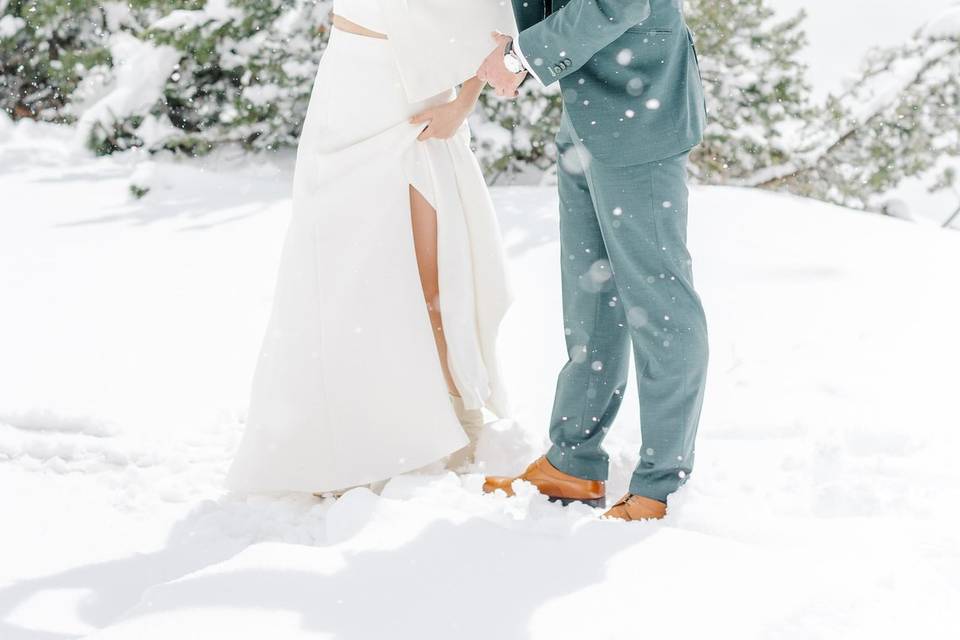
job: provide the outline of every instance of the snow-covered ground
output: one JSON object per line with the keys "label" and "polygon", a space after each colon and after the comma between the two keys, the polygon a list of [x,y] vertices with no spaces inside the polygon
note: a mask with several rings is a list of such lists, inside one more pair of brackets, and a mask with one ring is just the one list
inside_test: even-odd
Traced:
{"label": "snow-covered ground", "polygon": [[[76,151],[69,130],[0,121],[0,564],[0,639],[323,638],[377,639],[640,638],[837,638],[953,637],[960,628],[960,414],[955,396],[960,358],[960,235],[790,197],[736,189],[694,189],[690,233],[696,273],[711,323],[712,360],[695,472],[662,523],[603,522],[588,507],[561,508],[528,491],[513,499],[480,494],[480,475],[425,474],[394,479],[380,497],[358,488],[337,502],[305,496],[246,497],[226,494],[219,487],[242,427],[246,392],[264,324],[289,203],[290,158],[262,165],[228,158],[179,164],[150,162],[131,154],[98,160]],[[495,188],[518,300],[505,325],[502,348],[518,422],[494,424],[480,446],[486,471],[513,472],[542,449],[555,374],[564,357],[560,319],[555,195],[548,187]],[[612,498],[621,493],[640,442],[634,393],[608,441],[613,463]],[[152,187],[141,201],[129,195],[130,183]]]}

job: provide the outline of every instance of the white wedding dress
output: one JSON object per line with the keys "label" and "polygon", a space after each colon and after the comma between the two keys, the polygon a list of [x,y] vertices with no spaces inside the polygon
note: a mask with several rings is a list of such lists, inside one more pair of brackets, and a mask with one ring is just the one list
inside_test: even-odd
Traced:
{"label": "white wedding dress", "polygon": [[331,491],[381,480],[427,465],[462,448],[468,442],[451,406],[423,296],[414,247],[409,206],[409,185],[413,185],[437,210],[440,303],[452,375],[468,409],[485,407],[501,417],[507,410],[495,353],[498,328],[509,303],[502,248],[491,200],[464,126],[451,140],[416,141],[422,126],[407,123],[412,114],[452,99],[454,86],[471,77],[492,45],[489,31],[512,29],[512,16],[493,0],[336,0],[335,12],[353,22],[388,35],[387,41],[334,30],[320,64],[300,141],[293,187],[293,214],[283,250],[272,313],[254,377],[246,429],[226,483],[232,489],[246,491]]}

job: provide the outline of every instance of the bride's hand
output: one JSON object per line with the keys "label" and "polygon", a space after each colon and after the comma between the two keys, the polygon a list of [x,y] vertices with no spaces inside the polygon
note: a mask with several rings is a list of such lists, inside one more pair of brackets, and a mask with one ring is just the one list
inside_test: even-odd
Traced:
{"label": "bride's hand", "polygon": [[473,104],[463,100],[459,97],[450,102],[427,109],[413,116],[410,120],[410,124],[420,124],[427,123],[427,127],[421,132],[417,139],[421,141],[433,138],[440,139],[447,139],[451,137],[457,132],[472,110]]}

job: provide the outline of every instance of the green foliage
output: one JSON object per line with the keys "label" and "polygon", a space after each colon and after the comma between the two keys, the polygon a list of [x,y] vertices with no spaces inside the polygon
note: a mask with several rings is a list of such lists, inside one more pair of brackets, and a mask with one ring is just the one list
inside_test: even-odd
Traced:
{"label": "green foliage", "polygon": [[[806,69],[798,59],[798,54],[807,41],[801,26],[805,16],[802,12],[785,21],[777,21],[765,0],[686,0],[687,21],[696,35],[709,115],[709,123],[703,144],[694,150],[691,158],[696,176],[701,182],[724,183],[748,176],[759,168],[781,163],[791,155],[793,134],[814,112],[809,103],[810,90],[805,78]],[[505,141],[502,136],[479,137],[478,153],[487,172],[497,176],[504,171],[519,171],[531,164],[542,167],[554,161],[553,135],[559,125],[561,102],[557,90],[545,90],[529,80],[516,103],[500,100],[488,92],[481,99],[481,109],[486,119],[503,125],[511,135]]]}
{"label": "green foliage", "polygon": [[136,199],[141,199],[149,193],[150,189],[151,188],[135,184],[129,184],[129,190],[130,194]]}
{"label": "green foliage", "polygon": [[556,149],[553,139],[560,121],[562,105],[558,86],[545,88],[532,79],[522,85],[517,100],[498,99],[492,91],[486,91],[481,95],[476,116],[471,121],[475,139],[475,150],[487,175],[494,179],[504,174],[517,173],[531,167],[544,170],[550,167],[556,160]]}
{"label": "green foliage", "polygon": [[100,122],[94,123],[88,135],[87,145],[96,155],[108,155],[113,153],[143,146],[143,140],[138,136],[136,131],[143,119],[140,115],[128,118],[112,120],[106,123]]}
{"label": "green foliage", "polygon": [[[137,0],[102,2],[91,0],[0,0],[0,104],[10,117],[65,122],[79,120],[92,150],[102,155],[135,147],[199,156],[227,143],[262,152],[296,145],[311,93],[315,72],[326,43],[332,0]],[[686,0],[687,18],[696,36],[710,119],[704,141],[691,155],[693,173],[700,182],[780,189],[854,206],[879,208],[879,197],[908,177],[929,176],[931,190],[960,188],[955,170],[940,160],[960,155],[956,122],[960,113],[960,43],[956,36],[919,36],[904,46],[877,51],[866,60],[859,82],[820,108],[812,106],[804,68],[797,56],[806,43],[802,13],[778,20],[765,0]],[[553,138],[562,113],[558,89],[528,81],[515,101],[502,100],[485,91],[472,121],[477,154],[489,178],[531,170],[547,171],[557,158]],[[153,79],[143,100],[128,99],[131,92],[118,78],[124,68],[141,71]]]}
{"label": "green foliage", "polygon": [[69,117],[63,110],[73,92],[91,67],[110,63],[110,54],[106,45],[109,37],[109,24],[107,14],[98,2],[91,0],[74,0],[65,3],[54,0],[11,0],[0,3],[0,28],[4,37],[0,38],[0,106],[12,119],[29,118],[58,122],[70,121]]}
{"label": "green foliage", "polygon": [[[85,0],[0,0],[0,104],[9,116],[71,123],[86,106],[83,100],[110,92],[111,68],[118,64],[111,52],[112,35],[124,31],[158,47],[174,47],[181,57],[179,66],[170,75],[157,102],[142,113],[101,113],[86,134],[91,148],[101,154],[141,145],[201,154],[221,144],[236,143],[249,149],[266,150],[295,145],[306,109],[317,64],[325,44],[331,0],[132,0],[128,3]],[[159,139],[141,135],[136,128],[150,120],[161,123],[164,135]]]}
{"label": "green foliage", "polygon": [[931,191],[954,188],[957,183],[956,172],[946,161],[960,156],[960,37],[930,37],[919,34],[905,45],[877,50],[867,57],[859,80],[840,96],[831,96],[821,117],[811,123],[802,136],[806,143],[787,168],[757,186],[786,189],[796,193],[855,207],[879,209],[882,204],[882,196],[907,178],[922,177],[929,179]]}
{"label": "green foliage", "polygon": [[794,132],[815,113],[810,105],[810,89],[805,79],[806,67],[798,60],[798,53],[806,44],[806,36],[801,27],[806,15],[802,12],[786,20],[776,20],[766,0],[687,0],[688,20],[697,39],[709,119],[704,142],[690,156],[700,181],[710,183],[725,183],[748,176],[759,169],[784,162],[794,150]]}
{"label": "green foliage", "polygon": [[[169,126],[170,134],[153,142],[152,149],[162,148],[193,154],[205,153],[222,144],[235,143],[252,150],[272,150],[296,145],[310,95],[312,81],[328,33],[330,0],[236,0],[215,10],[189,10],[166,12],[166,18],[150,22],[140,36],[158,46],[171,46],[181,53],[180,63],[165,83],[162,96],[149,113]],[[155,1],[151,10],[158,13]]]}
{"label": "green foliage", "polygon": [[[117,122],[98,122],[90,131],[90,146],[102,154],[140,143],[152,149],[169,149],[192,154],[204,153],[224,143],[234,143],[250,149],[268,150],[295,145],[310,95],[313,74],[325,44],[331,0],[133,0],[127,5],[99,5],[89,0],[65,5],[47,0],[36,11],[46,23],[77,31],[65,49],[73,58],[86,57],[83,64],[71,66],[73,75],[65,80],[55,79],[49,63],[44,73],[26,73],[36,85],[58,97],[49,107],[53,116],[68,117],[67,99],[90,68],[111,64],[107,29],[125,30],[158,47],[169,46],[180,52],[180,63],[167,80],[160,97],[147,113],[116,114]],[[803,83],[803,69],[793,57],[804,42],[800,25],[802,15],[782,23],[774,22],[764,0],[721,1],[690,0],[689,20],[698,33],[712,123],[705,144],[694,155],[701,181],[723,182],[782,160],[790,153],[785,137],[791,121],[806,117],[807,86]],[[489,176],[550,167],[555,159],[553,136],[559,122],[562,104],[556,87],[545,89],[531,81],[522,86],[520,99],[506,102],[486,91],[473,121],[478,155]],[[139,135],[136,128],[151,119],[164,125],[161,137]],[[88,16],[100,11],[98,26],[84,31],[80,26],[93,24]],[[124,16],[110,25],[104,6]],[[23,2],[12,2],[5,11],[25,12]],[[25,36],[37,40],[36,28]]]}

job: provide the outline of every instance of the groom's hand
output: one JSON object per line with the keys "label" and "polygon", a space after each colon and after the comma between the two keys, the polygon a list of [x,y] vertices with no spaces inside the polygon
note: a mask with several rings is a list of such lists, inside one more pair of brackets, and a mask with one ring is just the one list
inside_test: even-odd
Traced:
{"label": "groom's hand", "polygon": [[511,38],[505,34],[494,32],[492,36],[496,46],[483,62],[477,73],[477,78],[490,84],[496,91],[497,95],[501,97],[512,98],[517,96],[517,90],[527,74],[525,70],[518,73],[512,73],[506,67],[503,59],[506,46],[511,42]]}

